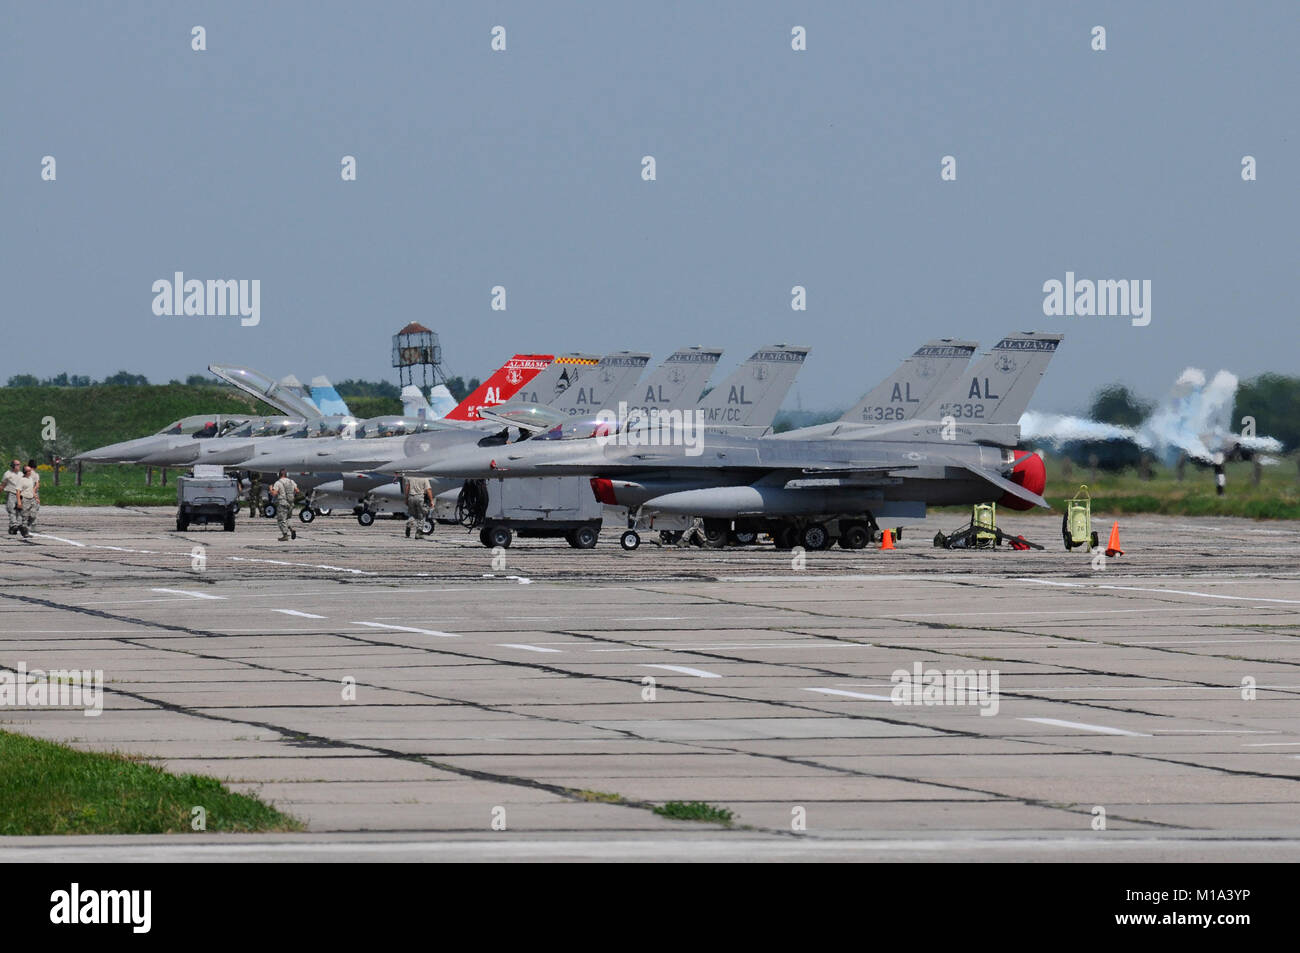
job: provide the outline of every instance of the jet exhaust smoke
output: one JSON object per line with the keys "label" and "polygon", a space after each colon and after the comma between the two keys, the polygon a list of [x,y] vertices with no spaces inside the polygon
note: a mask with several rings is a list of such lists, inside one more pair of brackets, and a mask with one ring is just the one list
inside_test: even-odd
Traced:
{"label": "jet exhaust smoke", "polygon": [[1050,443],[1058,449],[1067,442],[1093,440],[1127,440],[1171,463],[1182,453],[1193,459],[1212,464],[1222,463],[1226,454],[1237,447],[1256,452],[1281,452],[1282,446],[1276,438],[1240,435],[1232,431],[1232,419],[1239,380],[1232,372],[1220,370],[1210,379],[1198,368],[1188,367],[1179,376],[1172,391],[1137,428],[1124,427],[1075,416],[1026,412],[1020,420],[1022,439]]}

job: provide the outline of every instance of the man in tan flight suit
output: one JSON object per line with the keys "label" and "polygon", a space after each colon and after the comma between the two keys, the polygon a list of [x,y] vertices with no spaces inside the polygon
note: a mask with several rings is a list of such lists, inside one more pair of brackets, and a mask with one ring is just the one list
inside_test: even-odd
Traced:
{"label": "man in tan flight suit", "polygon": [[296,532],[289,523],[293,504],[298,488],[295,482],[287,476],[287,470],[281,469],[279,473],[279,478],[270,489],[270,496],[276,508],[276,521],[281,533],[278,541],[286,541],[290,539],[296,539]]}
{"label": "man in tan flight suit", "polygon": [[23,517],[23,524],[20,529],[24,538],[29,538],[31,532],[35,527],[36,520],[40,509],[39,487],[40,479],[35,460],[30,460],[24,470],[24,477],[26,484],[21,494]]}
{"label": "man in tan flight suit", "polygon": [[8,518],[9,535],[18,535],[21,526],[23,516],[22,511],[21,492],[24,480],[21,463],[19,459],[14,459],[0,481],[0,485],[5,497],[5,505]]}
{"label": "man in tan flight suit", "polygon": [[408,517],[405,534],[409,538],[412,533],[412,526],[416,528],[416,539],[423,539],[427,535],[424,531],[424,523],[432,510],[434,499],[430,479],[416,476],[403,478],[406,485],[405,494]]}

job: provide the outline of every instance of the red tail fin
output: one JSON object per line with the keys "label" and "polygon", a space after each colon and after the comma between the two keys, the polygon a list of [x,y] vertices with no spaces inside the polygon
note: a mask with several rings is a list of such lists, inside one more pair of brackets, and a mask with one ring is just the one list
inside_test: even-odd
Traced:
{"label": "red tail fin", "polygon": [[506,402],[529,381],[552,362],[554,355],[516,354],[450,412],[445,417],[449,420],[474,421],[482,419],[478,412],[481,407],[489,407]]}

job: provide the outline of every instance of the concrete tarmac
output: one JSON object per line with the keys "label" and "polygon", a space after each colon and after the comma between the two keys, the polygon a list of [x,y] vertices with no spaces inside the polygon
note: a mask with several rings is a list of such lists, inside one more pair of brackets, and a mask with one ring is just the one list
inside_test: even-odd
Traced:
{"label": "concrete tarmac", "polygon": [[[89,718],[78,708],[0,707],[0,729],[146,757],[170,771],[208,773],[305,821],[307,835],[0,839],[0,860],[85,859],[720,860],[1300,860],[1300,523],[1137,516],[1120,520],[1124,555],[1102,562],[1062,548],[1059,516],[999,515],[1002,528],[1048,546],[1043,552],[937,550],[929,540],[963,521],[947,514],[906,532],[896,551],[780,553],[767,546],[713,551],[651,545],[624,554],[610,529],[592,552],[554,540],[521,540],[495,555],[464,529],[440,526],[432,541],[407,540],[397,520],[362,528],[346,515],[321,518],[281,544],[272,520],[241,518],[237,530],[175,531],[172,510],[44,508],[35,539],[0,543],[0,670],[102,669],[107,683],[103,714]],[[703,801],[733,811],[733,825],[667,819],[652,809],[669,801]],[[920,671],[915,698],[898,683]]]}

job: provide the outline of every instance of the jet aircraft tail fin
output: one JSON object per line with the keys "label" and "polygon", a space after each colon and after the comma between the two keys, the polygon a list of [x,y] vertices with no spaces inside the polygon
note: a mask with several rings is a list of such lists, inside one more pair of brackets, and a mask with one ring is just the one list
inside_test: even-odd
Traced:
{"label": "jet aircraft tail fin", "polygon": [[951,416],[960,424],[980,424],[1017,425],[1063,337],[1058,333],[1020,332],[1007,335],[950,387],[923,409],[925,419],[938,421]]}
{"label": "jet aircraft tail fin", "polygon": [[721,384],[702,397],[696,407],[703,415],[703,422],[707,432],[760,436],[769,430],[782,403],[802,367],[810,349],[804,346],[774,345],[757,351]]}
{"label": "jet aircraft tail fin", "polygon": [[479,407],[494,406],[509,400],[526,384],[551,364],[554,356],[538,354],[516,354],[446,415],[447,420],[476,421],[482,419],[478,413]]}
{"label": "jet aircraft tail fin", "polygon": [[976,342],[936,339],[923,344],[891,375],[870,391],[852,408],[839,419],[843,423],[873,424],[911,419],[919,414],[935,396],[946,393],[954,386],[975,350]]}

